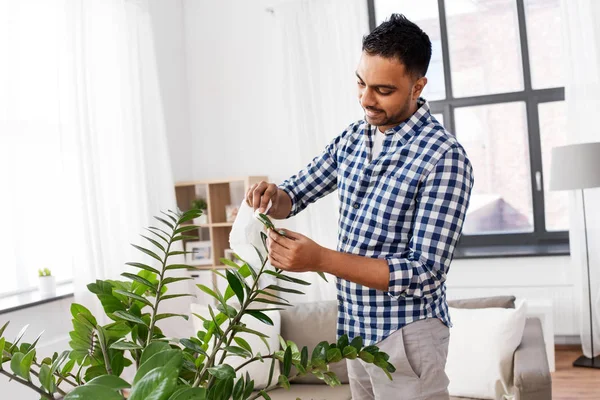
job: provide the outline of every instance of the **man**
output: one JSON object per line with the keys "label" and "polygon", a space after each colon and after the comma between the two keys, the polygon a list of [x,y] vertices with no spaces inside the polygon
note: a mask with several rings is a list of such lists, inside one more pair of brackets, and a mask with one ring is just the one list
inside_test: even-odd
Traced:
{"label": "man", "polygon": [[293,272],[322,271],[337,276],[338,306],[338,335],[362,336],[366,344],[376,344],[391,356],[389,360],[396,368],[391,382],[379,368],[357,359],[347,362],[353,400],[374,399],[448,399],[448,379],[444,371],[448,349],[450,319],[447,306],[445,280],[460,235],[473,184],[472,168],[464,150],[453,135],[447,132],[430,113],[428,105],[420,95],[427,82],[426,73],[431,55],[431,44],[427,35],[417,26],[401,15],[395,14],[363,39],[363,50],[356,73],[359,99],[366,118],[352,124],[326,147],[325,151],[301,171],[278,186],[264,182],[253,186],[246,195],[249,204],[263,213],[271,200],[270,216],[277,219],[287,218],[300,212],[311,203],[337,189],[340,202],[338,252],[324,248],[301,234],[287,230],[284,236],[269,231],[269,259],[274,267]]}

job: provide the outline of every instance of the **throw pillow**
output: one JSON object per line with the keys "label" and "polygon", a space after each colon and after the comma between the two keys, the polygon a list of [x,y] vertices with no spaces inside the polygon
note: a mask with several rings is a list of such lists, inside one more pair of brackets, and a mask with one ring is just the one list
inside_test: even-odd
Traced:
{"label": "throw pillow", "polygon": [[473,298],[469,299],[453,300],[448,301],[449,307],[467,309],[495,308],[515,308],[515,296],[493,296],[495,297]]}
{"label": "throw pillow", "polygon": [[449,390],[451,396],[467,397],[485,399],[502,399],[503,394],[509,394],[512,386],[513,356],[522,339],[526,318],[526,303],[522,300],[518,300],[515,309],[501,308],[469,309],[449,308],[453,326],[450,331],[449,351],[446,366],[446,372],[450,381]]}
{"label": "throw pillow", "polygon": [[[235,336],[246,340],[252,349],[254,354],[267,355],[278,350],[280,345],[278,335],[280,334],[281,322],[280,312],[276,310],[267,311],[268,316],[273,320],[274,326],[266,325],[250,315],[244,315],[241,320],[248,328],[262,333],[268,336],[266,340],[270,346],[270,351],[259,337],[253,334],[247,333],[240,333]],[[237,372],[237,378],[248,372],[251,377],[254,381],[256,389],[262,389],[267,386],[271,362],[270,358],[263,361],[265,362],[257,361],[253,362],[244,367]],[[204,317],[209,317],[210,315],[207,305],[193,303],[191,306],[191,311]],[[248,359],[233,355],[228,355],[224,362],[230,365],[235,369]],[[200,330],[205,331],[202,320],[192,315],[194,330],[196,332]],[[277,361],[274,368],[272,384],[276,383],[280,372],[280,367]],[[227,321],[222,325],[222,329],[227,329]],[[212,345],[209,349],[209,354],[212,349]]]}

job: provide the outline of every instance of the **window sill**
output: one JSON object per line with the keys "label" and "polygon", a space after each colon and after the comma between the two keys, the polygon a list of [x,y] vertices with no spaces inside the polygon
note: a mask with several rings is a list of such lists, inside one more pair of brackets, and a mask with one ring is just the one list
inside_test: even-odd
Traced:
{"label": "window sill", "polygon": [[0,314],[4,314],[47,303],[60,300],[65,298],[72,297],[74,292],[73,285],[71,282],[61,284],[57,285],[56,294],[52,296],[42,296],[39,290],[34,290],[24,293],[16,294],[1,298],[0,299]]}
{"label": "window sill", "polygon": [[464,246],[457,248],[454,255],[454,259],[470,259],[493,258],[520,257],[534,257],[557,256],[566,256],[570,255],[569,243],[563,244],[524,245],[496,246]]}

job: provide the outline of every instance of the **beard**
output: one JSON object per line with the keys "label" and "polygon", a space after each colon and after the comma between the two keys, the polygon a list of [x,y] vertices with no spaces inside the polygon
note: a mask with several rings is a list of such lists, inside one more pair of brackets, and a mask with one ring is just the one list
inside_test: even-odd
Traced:
{"label": "beard", "polygon": [[381,126],[388,127],[396,126],[410,118],[411,101],[409,95],[404,104],[398,109],[390,113],[384,110],[370,107],[365,109],[365,120],[371,125],[379,127]]}

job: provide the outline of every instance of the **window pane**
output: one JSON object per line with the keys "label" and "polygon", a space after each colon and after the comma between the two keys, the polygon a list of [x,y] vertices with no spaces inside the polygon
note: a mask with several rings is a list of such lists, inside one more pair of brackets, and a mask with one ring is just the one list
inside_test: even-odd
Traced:
{"label": "window pane", "polygon": [[562,191],[549,191],[550,176],[551,150],[553,147],[567,145],[567,139],[566,105],[564,101],[559,102],[543,103],[539,105],[540,137],[542,152],[542,162],[544,181],[545,215],[546,231],[561,231],[568,230],[569,226],[568,209],[568,192]]}
{"label": "window pane", "polygon": [[475,2],[467,0],[446,1],[452,84],[454,97],[462,97],[519,91],[523,89],[523,78],[516,0],[479,0]]}
{"label": "window pane", "polygon": [[564,73],[563,62],[564,57],[562,31],[561,10],[560,0],[525,0],[528,44],[532,78],[532,88],[539,89],[564,86]]}
{"label": "window pane", "polygon": [[443,99],[446,97],[445,92],[445,82],[443,68],[443,61],[440,29],[438,9],[438,0],[423,0],[419,2],[412,0],[375,0],[375,13],[377,24],[387,20],[392,13],[398,13],[403,14],[427,33],[432,43],[432,55],[427,74],[428,82],[423,92],[422,96],[429,101]]}
{"label": "window pane", "polygon": [[459,108],[455,109],[456,134],[459,141],[465,148],[473,166],[475,184],[465,222],[464,233],[473,235],[479,234],[533,232],[533,214],[526,113],[525,103],[520,102],[493,105]]}
{"label": "window pane", "polygon": [[441,114],[432,114],[434,118],[436,118],[441,125],[443,126],[444,124],[444,115],[440,113]]}

